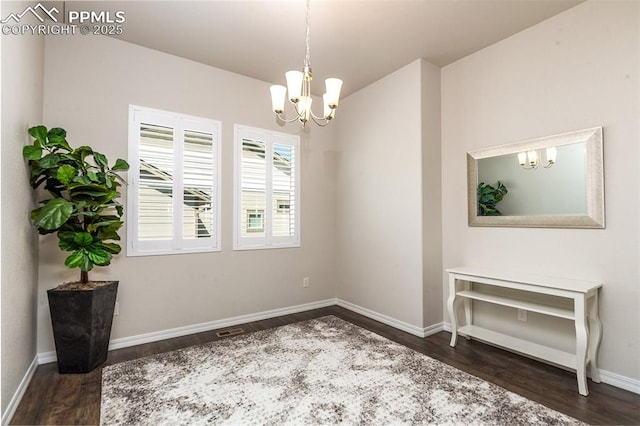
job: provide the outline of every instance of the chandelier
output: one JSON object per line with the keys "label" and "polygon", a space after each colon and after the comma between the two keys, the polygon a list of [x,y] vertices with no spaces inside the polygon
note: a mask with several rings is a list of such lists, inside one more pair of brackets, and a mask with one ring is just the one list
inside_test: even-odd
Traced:
{"label": "chandelier", "polygon": [[542,162],[542,158],[540,154],[539,150],[532,150],[525,152],[521,152],[517,155],[519,164],[522,168],[528,170],[537,169],[541,161],[544,168],[549,168],[556,163],[557,155],[557,149],[554,147],[546,148],[546,162]]}
{"label": "chandelier", "polygon": [[[270,88],[272,100],[272,109],[278,118],[286,123],[289,123],[297,120],[301,122],[303,128],[310,119],[320,126],[326,126],[335,115],[335,111],[338,106],[340,93],[342,85],[342,80],[335,78],[329,78],[325,80],[326,90],[323,96],[323,100],[324,108],[322,116],[316,116],[311,109],[312,102],[311,91],[312,71],[310,63],[310,17],[309,12],[310,4],[310,0],[307,0],[306,29],[306,54],[302,71],[289,71],[285,73],[287,87],[280,85],[274,85]],[[283,116],[285,101],[287,90],[289,94],[289,100],[293,105],[297,116],[287,120]]]}

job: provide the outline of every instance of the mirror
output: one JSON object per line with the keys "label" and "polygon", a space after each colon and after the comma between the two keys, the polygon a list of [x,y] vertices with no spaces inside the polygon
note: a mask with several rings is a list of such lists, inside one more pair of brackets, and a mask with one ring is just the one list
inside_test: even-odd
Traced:
{"label": "mirror", "polygon": [[602,127],[598,127],[469,152],[467,156],[468,186],[468,213],[470,226],[556,227],[569,228],[605,228],[604,211],[603,159]]}

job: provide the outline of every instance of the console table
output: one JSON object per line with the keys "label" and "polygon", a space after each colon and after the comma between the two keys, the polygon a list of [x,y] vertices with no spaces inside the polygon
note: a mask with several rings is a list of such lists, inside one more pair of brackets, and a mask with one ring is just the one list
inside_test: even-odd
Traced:
{"label": "console table", "polygon": [[[602,325],[598,315],[598,293],[601,283],[538,275],[470,267],[447,268],[449,276],[449,295],[447,304],[452,328],[451,346],[455,347],[458,334],[494,344],[501,347],[525,354],[576,370],[579,393],[584,396],[588,395],[586,372],[588,364],[592,380],[597,383],[601,382],[596,363],[596,357],[602,334]],[[484,328],[473,324],[473,300],[520,309],[573,321],[575,325],[576,341],[576,353],[569,353]],[[572,308],[560,307],[552,303],[542,303],[530,300],[533,293],[572,300]],[[496,295],[474,289],[474,283],[516,290],[517,297]],[[456,304],[460,299],[464,302],[465,324],[460,326],[457,319]]]}

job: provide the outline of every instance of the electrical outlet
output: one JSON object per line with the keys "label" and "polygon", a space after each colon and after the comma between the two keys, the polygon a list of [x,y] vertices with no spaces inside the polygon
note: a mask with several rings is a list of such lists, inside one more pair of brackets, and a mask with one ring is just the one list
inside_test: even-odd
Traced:
{"label": "electrical outlet", "polygon": [[303,288],[305,288],[309,287],[309,279],[308,277],[304,277],[303,280],[303,285],[302,283]]}
{"label": "electrical outlet", "polygon": [[526,322],[527,320],[527,311],[523,309],[517,309],[517,318],[519,321]]}
{"label": "electrical outlet", "polygon": [[117,301],[115,302],[114,311],[114,316],[118,316],[119,314],[119,302]]}

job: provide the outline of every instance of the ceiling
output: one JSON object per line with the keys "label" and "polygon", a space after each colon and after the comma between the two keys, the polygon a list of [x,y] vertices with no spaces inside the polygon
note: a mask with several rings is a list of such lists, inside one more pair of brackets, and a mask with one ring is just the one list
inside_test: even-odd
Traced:
{"label": "ceiling", "polygon": [[[320,95],[324,89],[323,79],[337,76],[344,81],[343,97],[420,58],[439,66],[446,65],[579,4],[582,0],[359,0],[312,0],[310,8],[311,63],[314,74],[313,92]],[[305,28],[306,2],[302,0],[225,1],[108,1],[86,2],[67,2],[66,9],[125,11],[126,17],[120,39],[271,83],[284,84],[284,72],[293,69],[301,70],[305,54]]]}

